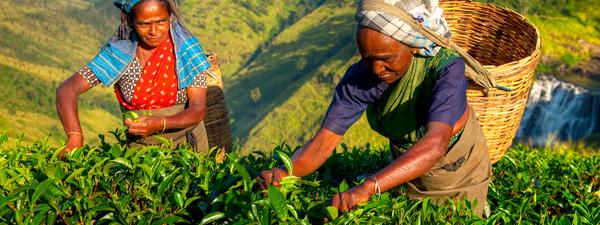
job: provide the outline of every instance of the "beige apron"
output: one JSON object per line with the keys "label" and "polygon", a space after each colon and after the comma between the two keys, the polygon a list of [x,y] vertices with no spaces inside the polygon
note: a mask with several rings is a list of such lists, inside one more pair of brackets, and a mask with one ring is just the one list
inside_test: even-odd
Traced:
{"label": "beige apron", "polygon": [[[409,190],[408,197],[415,199],[422,199],[425,197],[431,197],[436,204],[442,204],[446,202],[446,197],[453,199],[467,199],[472,201],[477,198],[477,205],[472,211],[481,217],[485,204],[487,196],[488,188],[492,173],[487,147],[482,130],[476,118],[474,111],[469,106],[470,114],[469,118],[459,139],[443,158],[434,165],[429,171],[417,178],[407,183]],[[397,146],[391,143],[393,151],[397,150]]]}
{"label": "beige apron", "polygon": [[[204,124],[204,120],[199,123],[184,129],[166,129],[162,135],[155,134],[144,138],[128,134],[126,135],[129,147],[138,147],[150,145],[160,145],[163,143],[155,136],[160,136],[172,140],[174,148],[175,147],[185,144],[191,145],[195,151],[208,151],[208,143],[206,130]],[[129,110],[121,108],[123,113],[130,111],[134,112],[141,116],[144,115],[148,115],[161,117],[166,116],[171,116],[184,110],[184,104],[160,109],[152,110]]]}

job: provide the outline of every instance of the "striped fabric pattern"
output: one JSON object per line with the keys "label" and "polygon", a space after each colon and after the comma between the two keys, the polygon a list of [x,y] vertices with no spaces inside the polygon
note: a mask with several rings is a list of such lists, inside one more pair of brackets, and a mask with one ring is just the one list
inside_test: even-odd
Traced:
{"label": "striped fabric pattern", "polygon": [[172,26],[173,40],[180,40],[175,42],[175,48],[177,51],[177,69],[177,73],[179,77],[179,84],[183,89],[182,82],[185,81],[184,87],[190,86],[195,76],[207,70],[210,66],[208,59],[200,44],[198,39],[186,29],[182,26]]}
{"label": "striped fabric pattern", "polygon": [[[417,54],[424,56],[435,56],[439,51],[441,47],[437,46],[434,42],[428,39],[399,18],[384,12],[363,10],[357,13],[356,18],[359,25],[373,29],[393,38],[409,46],[420,49]],[[406,11],[417,21],[421,23],[426,27],[447,38],[450,38],[450,31],[446,21],[442,15],[443,11],[438,5],[438,0],[381,0],[384,2]]]}
{"label": "striped fabric pattern", "polygon": [[[138,41],[136,35],[130,35],[130,38],[125,40],[118,38],[118,35],[113,35],[101,49],[99,53],[88,63],[88,67],[93,71],[96,76],[105,86],[109,86],[118,81],[129,64],[133,62]],[[199,75],[210,67],[208,60],[197,38],[190,32],[174,17],[171,27],[171,34],[175,45],[178,83],[179,88],[186,88],[194,81],[194,77]]]}

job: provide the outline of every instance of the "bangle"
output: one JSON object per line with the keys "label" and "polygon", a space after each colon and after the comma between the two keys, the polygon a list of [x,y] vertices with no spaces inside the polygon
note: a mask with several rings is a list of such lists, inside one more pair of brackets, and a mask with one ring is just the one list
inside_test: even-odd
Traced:
{"label": "bangle", "polygon": [[80,132],[76,132],[72,131],[74,132],[68,132],[66,133],[67,137],[73,134],[76,135],[78,135],[82,137],[83,138],[84,137],[82,133]]}
{"label": "bangle", "polygon": [[379,196],[381,193],[381,191],[378,181],[374,175],[369,175],[364,179],[372,179],[375,183],[374,192],[378,194]]}
{"label": "bangle", "polygon": [[166,128],[166,118],[164,117],[162,117],[163,125],[162,131],[158,134],[161,134],[161,136],[164,132]]}

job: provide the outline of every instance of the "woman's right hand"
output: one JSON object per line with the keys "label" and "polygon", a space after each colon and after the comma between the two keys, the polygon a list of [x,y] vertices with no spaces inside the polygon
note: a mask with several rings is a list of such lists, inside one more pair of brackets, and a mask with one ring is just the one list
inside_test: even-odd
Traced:
{"label": "woman's right hand", "polygon": [[65,155],[75,149],[83,146],[84,140],[83,136],[77,135],[69,135],[67,141],[66,145],[62,151],[58,154],[59,159],[64,159]]}
{"label": "woman's right hand", "polygon": [[164,131],[166,124],[166,120],[164,117],[148,116],[142,116],[135,119],[135,121],[130,119],[124,119],[124,123],[128,128],[127,132],[133,135],[136,135],[142,137],[146,137]]}
{"label": "woman's right hand", "polygon": [[268,189],[269,185],[271,184],[276,187],[279,188],[280,186],[279,182],[285,177],[289,176],[288,172],[282,169],[276,167],[269,170],[265,170],[260,173],[260,175],[256,178],[258,181],[259,188],[263,189]]}

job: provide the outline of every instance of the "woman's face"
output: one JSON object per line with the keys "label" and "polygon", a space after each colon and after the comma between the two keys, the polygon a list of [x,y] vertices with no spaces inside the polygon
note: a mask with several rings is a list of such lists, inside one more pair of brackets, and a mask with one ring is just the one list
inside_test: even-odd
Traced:
{"label": "woman's face", "polygon": [[134,28],[138,35],[141,41],[142,47],[149,49],[157,48],[165,39],[169,37],[170,23],[170,14],[165,4],[158,1],[151,0],[141,2],[134,7],[134,20],[133,22]]}
{"label": "woman's face", "polygon": [[387,84],[391,84],[401,78],[410,66],[415,49],[411,48],[392,38],[384,34],[369,28],[361,27],[357,33],[357,43],[362,60],[371,70],[376,76]]}

